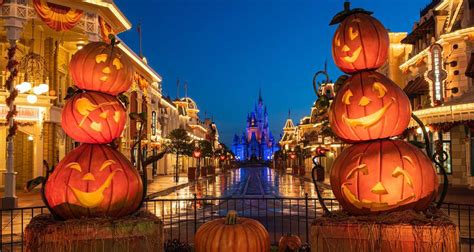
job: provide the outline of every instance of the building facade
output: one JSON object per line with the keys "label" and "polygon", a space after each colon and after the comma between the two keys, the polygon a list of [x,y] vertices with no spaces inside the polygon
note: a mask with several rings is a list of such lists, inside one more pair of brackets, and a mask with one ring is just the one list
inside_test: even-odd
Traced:
{"label": "building facade", "polygon": [[[68,88],[74,85],[68,69],[72,55],[86,44],[93,41],[106,41],[110,33],[120,36],[121,32],[131,29],[131,24],[116,5],[111,0],[75,1],[33,0],[6,0],[0,2],[0,47],[1,59],[7,58],[7,49],[15,45],[17,49],[14,59],[18,61],[18,75],[14,81],[20,93],[15,101],[18,112],[15,118],[18,129],[13,141],[13,169],[7,167],[7,145],[5,141],[0,141],[0,151],[4,156],[0,161],[0,172],[6,175],[0,177],[0,187],[13,192],[15,188],[23,188],[28,180],[45,174],[44,160],[51,166],[55,166],[65,155],[79,144],[65,134],[61,127],[61,114]],[[128,112],[146,113],[147,119],[144,131],[145,137],[141,150],[131,149],[138,136],[139,123],[128,118],[124,131],[117,141],[119,148],[127,157],[136,156],[140,150],[145,157],[156,154],[161,150],[170,131],[179,127],[185,127],[190,134],[202,139],[211,131],[201,123],[196,123],[197,118],[188,118],[180,113],[178,104],[162,95],[162,77],[149,65],[144,57],[138,55],[126,45],[125,40],[116,45],[130,58],[135,70],[133,83],[130,89],[123,94],[129,99]],[[9,74],[6,70],[0,72],[0,138],[5,139],[8,133],[8,123],[5,119],[8,109],[5,100],[10,95],[5,85]],[[149,168],[155,174],[167,174],[173,171],[170,156],[155,163]],[[20,87],[26,82],[30,83],[31,89],[20,91]],[[0,60],[0,69],[6,69],[7,60]],[[47,87],[43,92],[36,92],[40,86]],[[7,185],[14,188],[4,188]]]}
{"label": "building facade", "polygon": [[232,150],[237,160],[242,161],[255,160],[264,161],[271,160],[273,156],[273,153],[279,149],[278,144],[276,143],[272,133],[269,128],[267,108],[265,107],[260,91],[259,95],[258,102],[255,106],[254,111],[248,114],[246,122],[246,128],[240,137],[238,135],[234,135]]}

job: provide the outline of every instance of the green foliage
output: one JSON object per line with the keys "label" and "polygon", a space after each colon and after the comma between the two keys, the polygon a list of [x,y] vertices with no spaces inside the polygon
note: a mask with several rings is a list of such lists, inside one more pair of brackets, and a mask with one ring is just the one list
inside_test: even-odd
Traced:
{"label": "green foliage", "polygon": [[168,145],[166,146],[168,152],[179,155],[184,155],[191,156],[194,149],[194,145],[186,130],[182,129],[183,128],[179,128],[173,130],[169,133],[168,138],[170,141]]}
{"label": "green foliage", "polygon": [[199,148],[201,152],[201,156],[204,157],[211,157],[213,153],[212,144],[210,141],[206,140],[202,140],[200,141],[199,142]]}

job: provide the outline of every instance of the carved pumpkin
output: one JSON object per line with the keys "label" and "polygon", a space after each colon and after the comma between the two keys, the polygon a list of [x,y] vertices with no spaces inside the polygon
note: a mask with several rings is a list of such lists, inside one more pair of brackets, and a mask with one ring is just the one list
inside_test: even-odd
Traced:
{"label": "carved pumpkin", "polygon": [[134,70],[130,61],[126,55],[117,47],[101,42],[93,42],[88,44],[74,54],[70,62],[69,69],[74,82],[77,87],[81,89],[88,90],[97,91],[114,95],[127,91],[130,87],[133,81]]}
{"label": "carved pumpkin", "polygon": [[67,134],[75,140],[84,143],[109,143],[121,135],[126,123],[126,110],[117,98],[113,96],[97,92],[86,92],[75,95],[67,101],[62,112],[62,127]]}
{"label": "carved pumpkin", "polygon": [[262,224],[255,220],[241,217],[238,218],[236,211],[229,211],[226,217],[208,222],[202,225],[195,234],[195,246],[196,252],[209,252],[232,251],[237,251],[241,252],[250,251],[270,251],[270,240],[268,232]]}
{"label": "carved pumpkin", "polygon": [[359,215],[400,210],[413,209],[420,211],[426,209],[436,196],[438,185],[438,178],[430,159],[418,148],[406,142],[399,140],[377,140],[372,142],[359,143],[345,149],[336,160],[331,171],[330,181],[333,193],[344,209],[353,214]]}
{"label": "carved pumpkin", "polygon": [[369,71],[355,74],[347,80],[336,95],[329,112],[329,119],[331,128],[336,135],[342,139],[350,142],[371,140],[385,138],[402,134],[409,124],[411,116],[411,107],[409,99],[403,91],[398,86],[385,76],[376,72]]}
{"label": "carved pumpkin", "polygon": [[389,46],[389,39],[388,32],[378,20],[365,13],[358,13],[356,12],[346,17],[338,27],[334,36],[332,44],[332,53],[335,64],[344,72],[350,74],[360,71],[377,69],[383,65],[387,59]]}
{"label": "carved pumpkin", "polygon": [[293,235],[289,233],[289,234],[284,235],[280,238],[278,246],[278,252],[297,251],[302,246],[302,242],[300,238],[296,235]]}
{"label": "carved pumpkin", "polygon": [[45,188],[45,197],[52,209],[54,213],[65,219],[88,217],[98,217],[103,216],[118,217],[127,215],[136,211],[142,199],[143,193],[143,188],[142,181],[138,173],[127,159],[119,152],[105,145],[82,144],[68,154],[58,164],[46,183]]}

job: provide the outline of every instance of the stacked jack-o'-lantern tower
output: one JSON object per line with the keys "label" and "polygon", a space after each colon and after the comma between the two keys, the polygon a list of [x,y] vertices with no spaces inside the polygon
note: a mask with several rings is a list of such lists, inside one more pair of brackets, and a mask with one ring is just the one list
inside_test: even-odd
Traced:
{"label": "stacked jack-o'-lantern tower", "polygon": [[[384,218],[397,219],[383,216],[396,215],[400,211],[406,210],[423,211],[427,209],[437,196],[438,178],[430,158],[417,147],[407,142],[395,139],[406,130],[411,118],[411,108],[409,99],[402,89],[388,78],[375,71],[387,61],[389,46],[389,35],[384,26],[367,11],[360,9],[351,9],[346,1],[344,11],[337,14],[330,24],[339,24],[332,42],[332,51],[335,64],[344,72],[350,75],[338,92],[330,108],[329,119],[331,128],[336,135],[352,145],[343,150],[332,166],[330,180],[333,193],[345,212],[352,216],[352,221],[335,223],[334,219],[328,218],[326,223],[312,226],[318,238],[313,237],[313,242],[318,244],[314,251],[327,251],[323,247],[331,247],[329,237],[333,236],[333,251],[370,251],[370,244],[384,251],[411,251],[411,244],[404,239],[412,239],[401,234],[396,222],[394,226],[378,226],[377,222]],[[366,227],[379,228],[376,237],[371,241],[371,231]],[[360,224],[354,223],[354,217],[365,215]],[[344,236],[347,242],[334,242]],[[398,249],[388,245],[400,242]],[[369,226],[363,221],[372,220]]]}
{"label": "stacked jack-o'-lantern tower", "polygon": [[128,90],[133,80],[133,67],[129,59],[113,44],[108,44],[101,42],[93,42],[85,46],[72,57],[70,64],[70,73],[75,84],[80,90],[72,97],[67,100],[62,112],[62,127],[69,136],[82,144],[64,157],[57,166],[45,184],[45,198],[52,212],[64,219],[102,216],[119,217],[130,214],[138,209],[143,198],[143,188],[141,179],[137,171],[123,154],[107,145],[120,136],[124,128],[127,117],[126,110],[120,100],[115,96]]}
{"label": "stacked jack-o'-lantern tower", "polygon": [[346,10],[333,39],[333,57],[336,64],[342,71],[351,75],[336,96],[329,113],[330,124],[333,131],[340,138],[355,145],[344,150],[336,160],[331,173],[331,184],[334,193],[344,209],[354,214],[366,214],[407,209],[425,210],[436,196],[438,181],[431,159],[418,148],[404,141],[389,139],[401,135],[411,120],[411,107],[409,99],[402,89],[387,77],[377,72],[376,69],[382,66],[387,59],[389,46],[388,32],[380,22],[363,9]]}
{"label": "stacked jack-o'-lantern tower", "polygon": [[53,217],[34,217],[24,232],[27,250],[42,251],[70,251],[70,247],[78,249],[73,251],[91,250],[98,251],[116,251],[129,250],[130,246],[145,251],[162,249],[162,225],[157,217],[144,211],[131,215],[139,210],[143,200],[144,190],[141,176],[125,156],[109,145],[122,134],[127,118],[126,109],[117,96],[129,89],[132,83],[134,70],[130,60],[116,45],[115,38],[111,43],[93,42],[85,46],[72,57],[70,64],[70,73],[77,88],[72,96],[68,98],[62,112],[62,127],[69,136],[82,144],[65,156],[46,179],[43,189],[43,198]]}

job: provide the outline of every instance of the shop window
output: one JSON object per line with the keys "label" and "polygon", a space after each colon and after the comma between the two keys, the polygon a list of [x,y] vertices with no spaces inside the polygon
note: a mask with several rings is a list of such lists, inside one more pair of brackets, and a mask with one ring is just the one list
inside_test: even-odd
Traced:
{"label": "shop window", "polygon": [[[451,141],[450,132],[446,132],[442,133],[439,132],[434,134],[433,135],[432,141],[433,153],[435,153],[436,144],[438,140],[442,142],[442,147],[443,151],[447,154],[444,161],[437,158],[437,162],[438,160],[444,167],[447,173],[448,174],[452,174],[452,148]],[[437,167],[437,172],[440,173],[439,169]]]}

